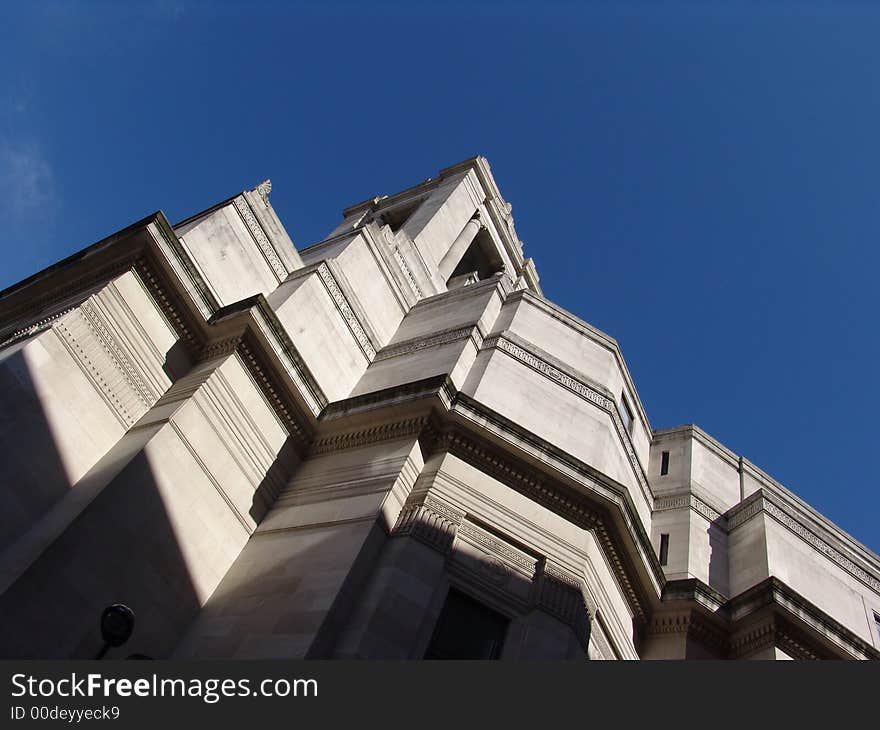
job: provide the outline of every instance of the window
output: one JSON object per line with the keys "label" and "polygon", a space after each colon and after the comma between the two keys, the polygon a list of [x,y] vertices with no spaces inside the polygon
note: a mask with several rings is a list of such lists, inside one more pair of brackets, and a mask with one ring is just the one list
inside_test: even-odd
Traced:
{"label": "window", "polygon": [[499,659],[509,619],[457,590],[451,589],[444,604],[425,656],[426,659]]}
{"label": "window", "polygon": [[661,464],[660,475],[664,476],[668,474],[669,466],[669,461],[670,451],[663,451],[661,457]]}
{"label": "window", "polygon": [[618,409],[620,416],[627,431],[631,433],[631,429],[633,421],[633,413],[627,402],[625,395],[621,393],[618,405]]}
{"label": "window", "polygon": [[874,613],[875,630],[876,630],[878,642],[880,642],[880,614]]}
{"label": "window", "polygon": [[406,202],[390,208],[381,212],[381,216],[384,223],[390,226],[393,232],[397,232],[406,222],[419,206],[423,200],[417,199],[415,200]]}
{"label": "window", "polygon": [[659,560],[661,566],[666,566],[668,561],[668,556],[669,534],[661,534],[660,537]]}

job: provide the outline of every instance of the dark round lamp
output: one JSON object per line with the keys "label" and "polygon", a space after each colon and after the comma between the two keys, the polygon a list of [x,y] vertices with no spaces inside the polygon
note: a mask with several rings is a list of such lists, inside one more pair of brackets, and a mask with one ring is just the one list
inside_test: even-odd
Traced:
{"label": "dark round lamp", "polygon": [[135,616],[133,611],[127,605],[116,603],[105,608],[101,617],[101,631],[103,640],[110,646],[119,647],[127,641],[133,632]]}

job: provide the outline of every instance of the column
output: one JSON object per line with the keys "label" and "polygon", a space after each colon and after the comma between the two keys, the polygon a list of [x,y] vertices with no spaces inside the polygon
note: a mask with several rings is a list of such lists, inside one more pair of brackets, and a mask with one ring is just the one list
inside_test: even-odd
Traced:
{"label": "column", "polygon": [[440,275],[444,280],[448,280],[451,275],[480,230],[484,225],[476,214],[465,226],[443,258],[438,265]]}

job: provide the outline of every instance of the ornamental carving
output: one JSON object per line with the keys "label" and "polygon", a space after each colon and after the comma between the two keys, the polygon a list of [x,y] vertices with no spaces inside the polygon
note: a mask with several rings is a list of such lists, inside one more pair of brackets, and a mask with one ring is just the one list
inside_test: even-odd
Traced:
{"label": "ornamental carving", "polygon": [[[277,253],[262,227],[254,215],[244,196],[239,196],[234,199],[234,204],[259,249],[279,280],[283,281],[289,273]],[[268,206],[268,201],[264,199]]]}
{"label": "ornamental carving", "polygon": [[368,360],[372,360],[376,355],[376,350],[361,323],[326,263],[322,263],[316,270],[339,311]]}
{"label": "ornamental carving", "polygon": [[402,355],[464,339],[471,337],[476,328],[471,326],[444,331],[431,336],[414,338],[383,348],[377,355],[375,359],[377,361],[388,359]]}

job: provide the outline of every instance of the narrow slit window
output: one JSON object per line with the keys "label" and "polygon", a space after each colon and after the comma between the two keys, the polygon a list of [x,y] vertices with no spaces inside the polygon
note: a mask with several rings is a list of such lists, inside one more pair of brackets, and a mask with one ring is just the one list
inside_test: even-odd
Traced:
{"label": "narrow slit window", "polygon": [[660,534],[659,563],[663,566],[667,566],[668,556],[669,534]]}
{"label": "narrow slit window", "polygon": [[661,464],[660,475],[664,476],[668,474],[669,467],[669,463],[670,451],[663,451],[661,457]]}
{"label": "narrow slit window", "polygon": [[621,393],[618,405],[618,409],[620,416],[627,431],[631,433],[631,429],[633,421],[633,414],[624,394]]}
{"label": "narrow slit window", "polygon": [[880,614],[874,613],[874,619],[876,634],[877,632],[878,641],[880,641]]}

